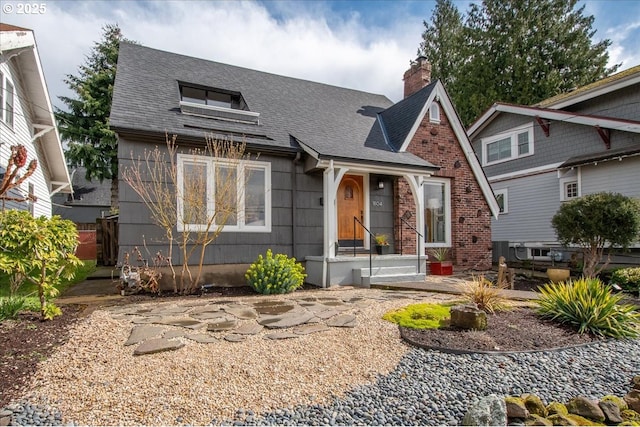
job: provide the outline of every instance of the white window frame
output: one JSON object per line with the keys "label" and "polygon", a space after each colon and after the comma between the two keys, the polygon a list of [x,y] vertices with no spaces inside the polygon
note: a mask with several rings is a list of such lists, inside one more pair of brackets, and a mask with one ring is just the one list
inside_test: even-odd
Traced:
{"label": "white window frame", "polygon": [[440,116],[440,108],[438,104],[434,101],[431,105],[429,109],[429,118],[430,122],[439,124],[441,119]]}
{"label": "white window frame", "polygon": [[0,71],[0,122],[6,122],[4,121],[5,113],[5,108],[4,104],[5,100],[5,78],[4,73]]}
{"label": "white window frame", "polygon": [[[568,201],[573,200],[581,196],[581,191],[580,180],[574,176],[575,177],[564,178],[559,180],[560,201]],[[568,184],[574,184],[574,182],[577,186],[577,195],[574,197],[567,197],[566,189]]]}
{"label": "white window frame", "polygon": [[[185,154],[177,154],[177,185],[180,190],[184,185],[184,174],[183,169],[184,163],[200,163],[206,166],[207,174],[207,216],[215,215],[215,198],[214,191],[215,167],[219,165],[227,167],[235,164],[237,176],[237,225],[223,225],[222,232],[262,233],[271,232],[272,219],[271,198],[271,164],[267,162],[262,162],[250,160],[231,161],[227,159]],[[265,224],[260,226],[246,226],[245,221],[245,191],[242,187],[247,181],[245,177],[245,171],[247,169],[263,169],[265,176]],[[185,224],[182,219],[183,203],[178,191],[177,203],[178,217],[177,232],[190,231],[206,231],[206,224]],[[219,225],[212,224],[209,231],[214,231]]]}
{"label": "white window frame", "polygon": [[[427,242],[427,237],[426,232],[423,238],[426,248],[451,247],[451,231],[452,227],[451,220],[451,181],[448,179],[440,179],[431,177],[425,179],[423,182],[423,196],[424,194],[424,186],[427,184],[444,184],[444,193],[445,237],[445,242]],[[427,206],[427,200],[424,200],[425,210]],[[426,227],[426,214],[424,219]]]}
{"label": "white window frame", "polygon": [[494,190],[494,194],[496,197],[496,201],[498,195],[502,195],[503,199],[503,208],[499,213],[499,215],[507,214],[508,212],[508,189],[504,188],[506,189]]}
{"label": "white window frame", "polygon": [[[533,155],[534,153],[534,126],[532,122],[509,130],[502,133],[481,139],[482,147],[482,162],[483,166],[487,166],[501,163]],[[510,144],[511,152],[510,157],[493,161],[488,161],[488,146],[496,142],[510,137],[511,145]],[[519,155],[518,150],[518,135],[526,132],[528,133],[528,145],[529,151],[525,154]]]}

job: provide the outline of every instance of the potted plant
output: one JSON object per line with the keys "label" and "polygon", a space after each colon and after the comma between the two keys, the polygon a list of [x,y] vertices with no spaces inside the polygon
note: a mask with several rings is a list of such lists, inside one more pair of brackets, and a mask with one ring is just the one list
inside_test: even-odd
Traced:
{"label": "potted plant", "polygon": [[428,255],[434,259],[429,262],[430,269],[430,273],[434,275],[449,275],[453,274],[453,268],[452,261],[448,260],[449,252],[449,248],[433,248],[428,251]]}
{"label": "potted plant", "polygon": [[379,255],[384,255],[389,253],[389,245],[388,236],[385,234],[377,234],[374,236],[376,247],[376,253]]}

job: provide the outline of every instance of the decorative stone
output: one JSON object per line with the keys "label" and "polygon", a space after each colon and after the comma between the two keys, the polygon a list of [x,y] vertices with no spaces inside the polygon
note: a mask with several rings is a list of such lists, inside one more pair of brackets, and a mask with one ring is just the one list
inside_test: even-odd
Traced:
{"label": "decorative stone", "polygon": [[571,426],[591,426],[600,425],[600,424],[591,420],[586,418],[579,415],[573,414],[569,413],[571,414],[569,414],[565,416],[569,421]]}
{"label": "decorative stone", "polygon": [[237,328],[234,332],[235,334],[248,335],[255,335],[261,332],[264,328],[263,326],[257,323],[252,322],[250,323],[246,323]]}
{"label": "decorative stone", "polygon": [[451,315],[451,326],[454,327],[467,330],[485,330],[487,326],[487,320],[486,313],[473,304],[466,304],[464,305],[459,305],[452,307],[450,311]]}
{"label": "decorative stone", "polygon": [[183,317],[168,317],[164,318],[158,323],[168,325],[187,328],[192,329],[197,329],[201,328],[205,326],[202,322],[191,318]]}
{"label": "decorative stone", "polygon": [[326,331],[330,329],[330,328],[324,325],[320,324],[317,324],[313,325],[304,325],[295,329],[294,333],[298,335],[306,335],[314,333]]}
{"label": "decorative stone", "polygon": [[624,400],[627,404],[629,408],[639,413],[640,413],[640,390],[632,389],[628,394],[624,396]]}
{"label": "decorative stone", "polygon": [[225,308],[224,311],[240,319],[255,319],[259,316],[256,310],[251,307],[246,306],[238,304],[234,305],[231,305]]}
{"label": "decorative stone", "polygon": [[233,333],[235,334],[230,334],[224,337],[225,340],[231,342],[241,342],[246,340],[246,336],[241,335],[237,334]]}
{"label": "decorative stone", "polygon": [[2,427],[11,425],[11,417],[9,416],[5,417],[1,417],[0,420],[0,426],[2,426]]}
{"label": "decorative stone", "polygon": [[628,406],[624,399],[620,397],[613,395],[606,395],[608,396],[605,396],[600,400],[601,402],[605,401],[609,401],[615,403],[621,411],[628,409]]}
{"label": "decorative stone", "polygon": [[278,333],[274,333],[265,335],[265,339],[278,340],[293,338],[297,338],[300,336],[296,334],[289,332],[276,332]]}
{"label": "decorative stone", "polygon": [[327,326],[334,327],[339,327],[354,328],[357,324],[356,316],[351,314],[343,314],[333,317],[326,322]]}
{"label": "decorative stone", "polygon": [[568,418],[568,413],[567,415],[559,414],[552,414],[554,415],[550,415],[547,419],[553,424],[551,425],[560,426],[571,426],[576,425],[573,421]]}
{"label": "decorative stone", "polygon": [[192,313],[190,316],[193,318],[200,320],[211,320],[216,319],[227,318],[228,316],[225,312],[221,311],[210,311],[208,312]]}
{"label": "decorative stone", "polygon": [[294,309],[294,305],[289,304],[281,301],[261,301],[253,304],[255,311],[261,315],[265,314],[274,315],[280,315],[288,312]]}
{"label": "decorative stone", "polygon": [[524,399],[517,397],[509,396],[504,399],[505,401],[507,417],[510,418],[515,418],[524,419],[528,418],[530,414],[524,403]]}
{"label": "decorative stone", "polygon": [[202,333],[203,334],[197,334],[187,335],[186,338],[203,344],[213,343],[218,341],[218,339],[210,335]]}
{"label": "decorative stone", "polygon": [[633,389],[638,390],[640,391],[640,375],[637,375],[633,377],[631,381],[632,387]]}
{"label": "decorative stone", "polygon": [[548,414],[544,404],[541,399],[537,396],[533,394],[525,394],[521,396],[524,399],[524,403],[529,412],[534,415],[538,415],[545,418]]}
{"label": "decorative stone", "polygon": [[582,396],[577,397],[572,399],[566,404],[567,409],[570,414],[574,414],[600,422],[604,422],[605,418],[603,411],[599,407],[596,402],[592,401],[587,398]]}
{"label": "decorative stone", "polygon": [[287,328],[297,326],[305,323],[314,318],[315,317],[314,313],[304,312],[300,312],[286,313],[281,315],[275,316],[271,316],[262,318],[257,322],[270,329]]}
{"label": "decorative stone", "polygon": [[561,403],[557,402],[551,402],[546,408],[548,416],[549,415],[559,414],[562,415],[567,415],[568,411],[565,405]]}
{"label": "decorative stone", "polygon": [[467,426],[507,426],[507,411],[504,399],[493,394],[483,398],[478,402],[471,406],[465,415],[462,421],[462,425]]}
{"label": "decorative stone", "polygon": [[134,352],[134,355],[140,355],[151,354],[166,351],[175,350],[180,348],[184,346],[184,343],[174,340],[168,340],[164,338],[154,339],[148,340],[139,345]]}
{"label": "decorative stone", "polygon": [[141,326],[135,326],[132,330],[128,339],[124,344],[126,346],[137,344],[155,336],[160,335],[166,328],[161,327],[146,325]]}
{"label": "decorative stone", "polygon": [[598,405],[604,414],[605,418],[605,422],[609,425],[610,424],[618,424],[622,422],[621,412],[619,407],[615,403],[611,401],[599,401]]}
{"label": "decorative stone", "polygon": [[175,338],[184,337],[187,333],[186,331],[182,330],[172,330],[164,332],[163,337],[164,338],[168,339]]}
{"label": "decorative stone", "polygon": [[530,426],[551,426],[555,425],[552,422],[545,418],[539,415],[535,414],[531,414],[529,418],[525,420],[525,425]]}
{"label": "decorative stone", "polygon": [[640,422],[640,413],[630,409],[626,409],[621,411],[621,416],[623,420],[623,422],[627,421],[634,422]]}
{"label": "decorative stone", "polygon": [[207,330],[214,332],[225,331],[230,330],[236,328],[237,324],[237,320],[228,318],[222,318],[207,324]]}

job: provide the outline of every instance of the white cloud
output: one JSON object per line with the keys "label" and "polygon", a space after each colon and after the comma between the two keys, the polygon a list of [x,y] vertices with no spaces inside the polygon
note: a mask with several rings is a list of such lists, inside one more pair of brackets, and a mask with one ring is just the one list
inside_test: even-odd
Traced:
{"label": "white cloud", "polygon": [[605,36],[611,40],[611,45],[609,48],[609,65],[622,63],[621,70],[626,69],[640,64],[640,52],[637,40],[640,39],[640,21],[627,23],[608,29]]}

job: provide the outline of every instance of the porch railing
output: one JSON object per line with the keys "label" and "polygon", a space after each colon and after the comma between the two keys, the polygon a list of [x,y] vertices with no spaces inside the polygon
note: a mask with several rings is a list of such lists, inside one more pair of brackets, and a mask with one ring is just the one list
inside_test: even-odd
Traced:
{"label": "porch railing", "polygon": [[[402,223],[408,227],[413,230],[416,235],[423,239],[423,235],[413,226],[405,220],[404,215],[399,217],[400,221],[401,221],[399,233],[400,237],[400,255],[404,254],[403,253],[403,230]],[[416,249],[417,255],[417,273],[419,274],[421,271],[421,262],[420,245],[418,244]]]}
{"label": "porch railing", "polygon": [[[354,224],[353,231],[354,229],[353,240],[354,244],[353,245],[353,256],[355,257],[357,256],[356,249],[356,229],[358,224],[368,233],[371,238],[375,239],[374,234],[354,215]],[[370,243],[369,248],[369,274],[372,275],[372,246]]]}

